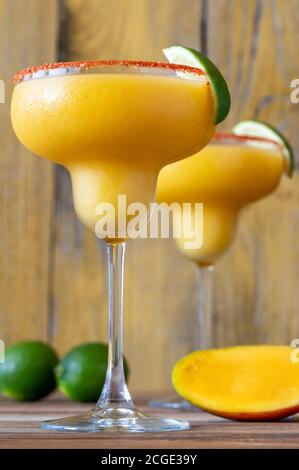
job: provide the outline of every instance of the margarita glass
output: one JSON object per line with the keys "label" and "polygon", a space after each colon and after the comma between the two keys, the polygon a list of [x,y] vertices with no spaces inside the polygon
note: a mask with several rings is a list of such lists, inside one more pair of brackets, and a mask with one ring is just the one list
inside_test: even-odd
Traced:
{"label": "margarita glass", "polygon": [[[16,84],[12,99],[11,112],[13,128],[20,141],[30,150],[41,156],[67,167],[71,176],[76,214],[87,228],[94,231],[97,223],[99,203],[108,203],[116,209],[119,195],[126,195],[127,203],[138,202],[148,205],[154,197],[158,173],[164,165],[195,153],[208,143],[215,131],[215,105],[209,81],[203,71],[192,67],[151,62],[123,61],[95,61],[48,64],[19,72],[15,77]],[[137,410],[132,401],[124,378],[122,329],[123,323],[123,280],[127,217],[119,228],[116,214],[115,233],[96,233],[107,243],[109,283],[109,356],[106,380],[97,405],[88,413],[43,423],[43,427],[55,430],[88,431],[111,431],[154,432],[187,429],[190,425],[184,421],[149,416]]]}
{"label": "margarita glass", "polygon": [[[199,278],[199,305],[198,318],[199,330],[198,343],[199,349],[205,349],[211,346],[211,319],[212,275],[214,268],[214,264],[229,247],[234,237],[240,212],[243,207],[268,195],[276,189],[282,176],[286,171],[286,163],[281,146],[276,142],[269,139],[245,136],[238,136],[234,134],[215,134],[210,144],[200,152],[190,157],[167,166],[161,170],[158,181],[156,198],[158,202],[203,203],[203,243],[198,249],[186,249],[188,239],[182,237],[175,239],[179,251],[186,257],[195,263],[198,268]],[[178,402],[176,398],[164,401],[150,401],[153,407],[189,409],[192,405],[184,401]],[[181,229],[182,220],[174,211],[173,216],[174,227]]]}

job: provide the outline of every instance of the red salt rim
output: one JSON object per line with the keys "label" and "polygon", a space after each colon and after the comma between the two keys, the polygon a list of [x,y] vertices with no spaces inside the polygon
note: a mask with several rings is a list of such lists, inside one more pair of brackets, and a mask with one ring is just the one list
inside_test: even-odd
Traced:
{"label": "red salt rim", "polygon": [[52,63],[47,63],[37,66],[29,67],[21,70],[16,73],[13,78],[14,83],[17,83],[21,81],[28,75],[32,75],[40,71],[47,71],[62,68],[79,68],[83,70],[88,70],[92,68],[110,66],[134,67],[149,68],[157,68],[162,70],[179,71],[190,73],[200,76],[207,76],[205,72],[201,69],[185,65],[165,63],[161,62],[149,61],[127,60],[94,60],[92,61],[62,62]]}
{"label": "red salt rim", "polygon": [[239,135],[231,133],[215,133],[212,140],[222,140],[229,139],[241,142],[251,141],[260,142],[270,143],[278,147],[280,149],[279,150],[283,151],[283,145],[276,141],[268,138],[246,135]]}

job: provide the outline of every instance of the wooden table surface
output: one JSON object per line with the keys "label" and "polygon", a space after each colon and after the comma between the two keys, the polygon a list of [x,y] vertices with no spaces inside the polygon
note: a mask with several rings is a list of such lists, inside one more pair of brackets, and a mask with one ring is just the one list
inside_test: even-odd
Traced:
{"label": "wooden table surface", "polygon": [[[155,411],[156,414],[188,419],[191,425],[191,429],[183,432],[173,432],[157,434],[95,434],[77,433],[73,432],[65,433],[50,432],[40,428],[40,422],[45,419],[52,419],[88,410],[90,405],[75,403],[55,395],[43,401],[32,403],[19,403],[6,400],[0,400],[0,449],[11,448],[64,448],[68,449],[79,448],[101,449],[126,448],[171,448],[175,449],[188,448],[299,448],[299,415],[295,416],[284,421],[270,423],[242,423],[221,419],[201,411],[191,412]],[[136,397],[136,402],[140,405],[144,405],[148,397],[144,394]]]}

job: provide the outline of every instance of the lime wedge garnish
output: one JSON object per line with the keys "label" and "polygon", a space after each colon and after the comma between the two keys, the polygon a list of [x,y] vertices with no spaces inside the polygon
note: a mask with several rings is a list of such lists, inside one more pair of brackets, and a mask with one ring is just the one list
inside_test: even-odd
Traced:
{"label": "lime wedge garnish", "polygon": [[163,49],[164,54],[170,63],[177,64],[186,65],[201,69],[206,73],[211,84],[216,104],[216,109],[215,124],[222,122],[228,114],[230,107],[230,93],[226,82],[221,73],[211,60],[199,51],[181,46],[171,46],[171,47]]}
{"label": "lime wedge garnish", "polygon": [[287,175],[291,177],[294,171],[295,165],[294,153],[292,147],[288,141],[277,129],[270,125],[264,122],[255,120],[248,120],[238,123],[233,129],[233,133],[237,135],[243,136],[247,136],[258,137],[269,139],[280,144],[282,149],[286,164],[286,171]]}

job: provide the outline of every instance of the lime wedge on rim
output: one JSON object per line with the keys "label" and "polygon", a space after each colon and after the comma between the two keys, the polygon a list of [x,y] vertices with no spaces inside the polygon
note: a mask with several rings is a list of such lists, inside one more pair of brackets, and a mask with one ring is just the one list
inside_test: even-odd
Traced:
{"label": "lime wedge on rim", "polygon": [[246,120],[248,121],[243,121],[234,126],[233,131],[234,134],[242,136],[246,136],[259,137],[269,139],[280,144],[282,149],[286,164],[286,173],[290,178],[294,172],[295,166],[295,161],[293,149],[288,141],[277,129],[265,122],[256,120]]}
{"label": "lime wedge on rim", "polygon": [[201,69],[206,73],[211,84],[216,104],[216,109],[215,124],[222,122],[228,114],[230,107],[230,93],[226,82],[221,73],[211,60],[202,53],[194,49],[181,46],[171,46],[171,47],[163,49],[163,52],[169,62],[175,64],[186,65]]}

